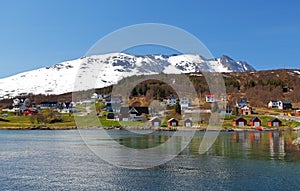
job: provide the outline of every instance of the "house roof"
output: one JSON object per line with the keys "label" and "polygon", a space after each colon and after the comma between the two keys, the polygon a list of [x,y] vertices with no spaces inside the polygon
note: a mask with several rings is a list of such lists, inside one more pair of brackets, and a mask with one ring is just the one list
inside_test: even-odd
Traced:
{"label": "house roof", "polygon": [[257,118],[260,122],[261,120],[257,117],[253,117],[253,119],[252,117],[250,121],[255,121]]}
{"label": "house roof", "polygon": [[167,121],[169,122],[174,121],[174,120],[178,122],[179,121],[174,118],[172,118]]}
{"label": "house roof", "polygon": [[241,120],[245,120],[245,121],[247,120],[242,117],[235,117],[237,118],[233,119],[233,121]]}
{"label": "house roof", "polygon": [[183,121],[185,122],[190,121],[191,122],[193,121],[189,118],[188,118]]}
{"label": "house roof", "polygon": [[162,120],[157,117],[154,117],[149,120],[150,121],[154,121],[152,120],[158,119],[160,121]]}
{"label": "house roof", "polygon": [[38,112],[38,110],[34,108],[27,108],[25,109],[24,110],[24,111],[37,112]]}
{"label": "house roof", "polygon": [[273,118],[268,121],[269,122],[280,122],[282,121],[277,118]]}
{"label": "house roof", "polygon": [[144,113],[145,114],[149,114],[149,110],[148,107],[142,107],[134,106],[131,106],[127,107],[121,107],[120,110],[120,114],[127,114],[131,113],[131,114],[135,113],[136,114],[140,114],[140,115]]}
{"label": "house roof", "polygon": [[283,100],[282,103],[285,104],[291,104],[291,101]]}
{"label": "house roof", "polygon": [[43,102],[39,103],[41,104],[58,104],[58,102],[54,101],[45,101]]}
{"label": "house roof", "polygon": [[179,99],[181,100],[188,100],[190,99],[186,97],[182,97],[182,98]]}
{"label": "house roof", "polygon": [[247,98],[241,98],[240,97],[239,102],[247,102]]}

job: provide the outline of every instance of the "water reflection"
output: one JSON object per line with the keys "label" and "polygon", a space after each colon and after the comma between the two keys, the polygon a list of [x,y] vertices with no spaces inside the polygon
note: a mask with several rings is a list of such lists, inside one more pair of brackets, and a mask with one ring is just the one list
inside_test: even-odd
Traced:
{"label": "water reflection", "polygon": [[[207,155],[223,156],[228,157],[235,158],[258,159],[293,161],[300,160],[300,152],[299,147],[292,144],[292,140],[300,136],[300,134],[296,132],[292,132],[272,131],[268,132],[254,131],[242,131],[238,132],[221,132],[216,141],[206,154]],[[171,132],[157,132],[147,135],[133,136],[125,133],[122,136],[118,133],[111,137],[120,144],[130,148],[143,149],[152,148],[165,142],[175,135]],[[203,140],[204,132],[197,132],[189,144],[179,155],[199,155],[199,146]],[[174,137],[175,143],[180,143],[185,135]],[[175,147],[179,147],[179,144]]]}
{"label": "water reflection", "polygon": [[300,156],[299,147],[292,144],[292,140],[299,136],[299,134],[295,132],[290,132],[272,131],[268,132],[254,131],[249,132],[241,131],[242,132],[224,133],[219,136],[216,142],[213,146],[209,151],[208,154],[211,155],[225,156],[237,158],[258,158],[274,160],[284,160],[288,161],[295,160],[299,160]]}
{"label": "water reflection", "polygon": [[[234,158],[278,160],[291,161],[300,161],[300,154],[299,147],[292,144],[292,141],[296,138],[300,136],[300,133],[296,132],[270,131],[237,131],[235,132],[221,132],[216,141],[206,154],[207,155],[224,156]],[[183,149],[180,147],[184,134],[174,137],[174,132],[156,132],[148,134],[138,135],[133,136],[123,131],[112,131],[112,138],[120,144],[129,148],[144,149],[153,148],[168,141],[173,136],[176,145],[176,149]],[[199,156],[199,146],[203,140],[204,132],[197,132],[189,144],[179,155],[192,155]]]}

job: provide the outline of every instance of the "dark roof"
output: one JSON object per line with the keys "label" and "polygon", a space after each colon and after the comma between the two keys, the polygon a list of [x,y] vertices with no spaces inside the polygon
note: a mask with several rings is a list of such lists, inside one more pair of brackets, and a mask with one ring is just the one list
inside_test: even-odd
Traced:
{"label": "dark roof", "polygon": [[239,103],[247,103],[247,98],[240,98],[238,102]]}
{"label": "dark roof", "polygon": [[184,122],[188,121],[192,122],[193,121],[189,118],[188,118],[184,120]]}
{"label": "dark roof", "polygon": [[277,118],[273,118],[268,121],[269,122],[275,122],[273,121],[277,122],[275,121],[280,122],[282,121]]}
{"label": "dark roof", "polygon": [[144,113],[145,114],[149,114],[149,110],[148,107],[142,107],[134,106],[131,106],[127,107],[121,107],[120,110],[120,114],[130,114],[128,113],[140,115]]}
{"label": "dark roof", "polygon": [[169,122],[174,121],[178,122],[179,121],[174,118],[172,118],[167,121]]}
{"label": "dark roof", "polygon": [[257,119],[260,121],[262,121],[257,117],[253,117],[253,119],[252,117],[250,121],[253,121]]}
{"label": "dark roof", "polygon": [[291,101],[287,101],[285,100],[281,102],[284,104],[292,104]]}
{"label": "dark roof", "polygon": [[236,118],[232,120],[236,121],[241,119],[246,121],[247,120],[242,117],[236,117]]}
{"label": "dark roof", "polygon": [[45,101],[43,102],[39,103],[41,104],[58,104],[58,102],[54,101]]}
{"label": "dark roof", "polygon": [[154,117],[149,120],[150,121],[158,120],[161,121],[161,119],[157,117]]}

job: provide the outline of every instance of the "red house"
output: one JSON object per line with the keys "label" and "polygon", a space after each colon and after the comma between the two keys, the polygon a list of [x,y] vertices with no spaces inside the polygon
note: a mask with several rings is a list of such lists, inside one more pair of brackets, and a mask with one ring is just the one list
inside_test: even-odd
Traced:
{"label": "red house", "polygon": [[23,111],[23,115],[27,116],[30,115],[35,115],[39,112],[35,109],[31,108],[27,108]]}
{"label": "red house", "polygon": [[247,120],[241,117],[237,117],[239,118],[235,118],[232,123],[234,127],[235,126],[246,126],[247,124]]}
{"label": "red house", "polygon": [[155,117],[149,120],[149,125],[152,127],[160,127],[161,125],[161,120],[157,117]]}
{"label": "red house", "polygon": [[250,121],[250,126],[260,127],[261,125],[261,120],[257,117],[253,117]]}
{"label": "red house", "polygon": [[268,126],[274,127],[275,126],[282,126],[282,121],[277,118],[272,118],[272,119],[268,121]]}
{"label": "red house", "polygon": [[189,119],[185,119],[184,122],[184,126],[187,127],[192,127],[192,120],[188,118]]}
{"label": "red house", "polygon": [[178,120],[174,119],[176,118],[172,118],[167,121],[168,126],[178,126]]}

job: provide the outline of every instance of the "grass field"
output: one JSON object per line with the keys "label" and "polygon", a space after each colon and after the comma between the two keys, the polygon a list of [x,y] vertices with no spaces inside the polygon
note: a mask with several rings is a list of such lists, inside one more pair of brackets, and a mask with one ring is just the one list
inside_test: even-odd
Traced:
{"label": "grass field", "polygon": [[[35,120],[32,120],[32,116],[16,116],[10,113],[9,116],[0,118],[0,128],[13,127],[20,128],[37,127],[41,126],[54,127],[76,127],[74,126],[83,127],[96,127],[100,126],[105,127],[118,127],[122,126],[133,127],[142,127],[147,126],[148,122],[134,121],[124,121],[120,122],[112,120],[107,120],[105,116],[100,116],[98,117],[93,114],[89,114],[84,116],[76,116],[75,119],[73,115],[65,114],[61,114],[62,122],[48,123],[39,123]],[[280,129],[288,129],[300,126],[300,122],[291,121],[287,120],[283,120],[283,125]],[[229,117],[225,117],[222,127],[226,129],[233,128],[232,121],[236,116]],[[262,121],[262,127],[273,128],[267,126],[267,122],[273,117],[269,116],[257,115]],[[202,129],[207,127],[207,123],[198,123]],[[253,116],[242,116],[247,120],[249,124],[250,120]],[[249,126],[239,127],[237,128],[252,128]],[[179,125],[183,125],[183,121],[180,121]]]}
{"label": "grass field", "polygon": [[57,127],[65,127],[76,126],[73,116],[69,116],[69,114],[61,114],[62,122],[50,123],[38,123],[34,118],[33,120],[32,116],[17,116],[10,114],[8,115],[10,116],[0,118],[4,120],[0,120],[0,128],[7,127],[36,127],[40,126]]}

